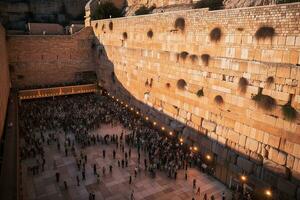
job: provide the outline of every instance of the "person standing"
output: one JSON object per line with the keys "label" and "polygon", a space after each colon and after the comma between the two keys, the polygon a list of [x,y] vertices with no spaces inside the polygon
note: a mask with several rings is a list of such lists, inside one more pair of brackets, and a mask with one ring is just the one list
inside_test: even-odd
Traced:
{"label": "person standing", "polygon": [[64,181],[64,186],[66,191],[68,188],[67,183],[68,182]]}
{"label": "person standing", "polygon": [[60,173],[58,172],[57,171],[55,175],[56,177],[56,182],[58,183],[60,179]]}
{"label": "person standing", "polygon": [[94,175],[98,174],[97,173],[96,163],[95,165],[94,163],[93,167]]}
{"label": "person standing", "polygon": [[196,195],[200,195],[200,185],[197,190]]}
{"label": "person standing", "polygon": [[106,153],[104,149],[103,151],[103,157],[105,160],[105,153]]}
{"label": "person standing", "polygon": [[196,189],[196,179],[193,179],[193,189]]}
{"label": "person standing", "polygon": [[132,182],[132,177],[130,175],[129,180],[129,184],[133,183]]}

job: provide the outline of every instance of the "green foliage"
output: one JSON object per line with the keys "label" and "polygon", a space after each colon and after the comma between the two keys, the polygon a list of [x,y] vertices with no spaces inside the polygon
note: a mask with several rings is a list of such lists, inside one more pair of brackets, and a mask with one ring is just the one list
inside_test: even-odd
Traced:
{"label": "green foliage", "polygon": [[239,88],[242,93],[245,93],[247,89],[247,87],[249,83],[247,79],[243,77],[242,76],[239,80],[239,84],[238,82],[239,86]]}
{"label": "green foliage", "polygon": [[201,89],[197,91],[196,95],[199,97],[200,97],[204,96],[204,92],[203,89]]}
{"label": "green foliage", "polygon": [[218,96],[215,96],[214,100],[217,105],[222,105],[224,102],[223,97],[220,95],[216,95]]}
{"label": "green foliage", "polygon": [[154,8],[155,10],[155,6],[152,6],[149,8],[144,5],[142,6],[138,9],[135,11],[135,15],[144,15],[151,14],[153,10]]}
{"label": "green foliage", "polygon": [[266,82],[268,86],[274,83],[274,77],[273,76],[269,76],[266,80]]}
{"label": "green foliage", "polygon": [[208,54],[202,54],[201,57],[201,59],[204,65],[207,66],[208,66],[210,58],[210,55]]}
{"label": "green foliage", "polygon": [[265,110],[269,111],[273,110],[276,106],[276,100],[270,96],[266,95],[263,95],[260,91],[258,94],[252,97],[252,99],[256,102],[259,107]]}
{"label": "green foliage", "polygon": [[152,38],[154,34],[152,30],[151,29],[147,32],[147,36],[148,38]]}
{"label": "green foliage", "polygon": [[103,19],[107,19],[111,17],[111,18],[122,17],[122,11],[116,7],[115,6],[112,2],[103,2],[105,3],[101,3],[92,14],[92,19],[94,20]]}
{"label": "green foliage", "polygon": [[214,42],[218,42],[220,41],[222,36],[222,32],[220,28],[218,27],[214,28],[212,31],[211,29],[210,36],[210,40]]}
{"label": "green foliage", "polygon": [[187,85],[186,81],[183,79],[181,79],[177,81],[177,88],[181,90],[185,90],[185,88]]}
{"label": "green foliage", "polygon": [[298,114],[295,108],[294,108],[289,104],[291,103],[288,103],[283,106],[282,107],[282,112],[285,118],[288,120],[292,121],[296,119]]}
{"label": "green foliage", "polygon": [[127,32],[123,32],[123,34],[122,35],[124,40],[127,40],[128,36]]}
{"label": "green foliage", "polygon": [[291,3],[300,2],[300,0],[276,0],[276,4],[278,4]]}
{"label": "green foliage", "polygon": [[181,29],[179,30],[184,31],[185,27],[185,19],[181,17],[177,18],[175,21],[174,28],[177,29]]}
{"label": "green foliage", "polygon": [[267,26],[263,26],[261,27],[257,30],[255,34],[255,38],[258,40],[262,39],[264,40],[268,38],[272,39],[275,35],[275,29],[272,27]]}
{"label": "green foliage", "polygon": [[179,55],[182,60],[186,60],[186,59],[189,54],[188,52],[184,51],[179,54],[181,55]]}
{"label": "green foliage", "polygon": [[222,9],[223,5],[223,0],[201,0],[197,2],[194,6],[195,9],[204,8],[209,8],[209,10],[215,10]]}

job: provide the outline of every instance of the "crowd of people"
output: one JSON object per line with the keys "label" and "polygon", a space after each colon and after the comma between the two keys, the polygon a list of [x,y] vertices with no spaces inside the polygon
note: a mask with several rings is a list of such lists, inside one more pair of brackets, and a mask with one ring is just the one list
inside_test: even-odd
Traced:
{"label": "crowd of people", "polygon": [[[56,145],[57,150],[62,150],[66,156],[72,155],[75,157],[78,170],[81,174],[81,177],[75,176],[78,187],[81,181],[85,181],[87,160],[88,155],[84,153],[84,149],[92,145],[115,145],[112,155],[116,160],[116,151],[122,151],[123,158],[117,161],[119,167],[126,168],[131,157],[132,148],[137,150],[137,165],[134,170],[134,174],[129,177],[128,184],[132,184],[133,179],[141,170],[145,170],[151,177],[155,178],[158,171],[165,172],[168,177],[172,179],[177,179],[178,170],[182,169],[185,173],[185,179],[189,178],[187,172],[188,168],[201,165],[201,159],[199,155],[188,149],[186,145],[181,145],[176,137],[169,137],[162,131],[153,127],[151,123],[146,121],[106,95],[86,94],[80,95],[50,98],[41,100],[30,100],[21,104],[20,125],[20,133],[24,139],[24,143],[20,150],[22,159],[35,159],[37,162],[28,169],[33,175],[44,171],[44,167],[47,160],[45,153],[44,145]],[[99,128],[104,124],[109,124],[113,126],[119,123],[127,130],[120,134],[106,135],[104,136],[96,134],[93,131]],[[99,185],[100,177],[106,173],[112,173],[114,166],[110,165],[102,168],[102,175],[97,168],[96,164],[92,163],[93,172]],[[195,198],[201,194],[203,200],[215,199],[214,195],[202,194],[201,189],[194,178],[192,186],[195,192]],[[56,172],[55,176],[58,183],[60,182],[60,173]],[[95,199],[95,194],[90,192],[89,197],[90,200]],[[64,179],[63,184],[66,190],[68,189],[68,183]],[[104,149],[101,155],[104,159],[107,153]],[[130,198],[134,200],[134,191],[131,191]],[[226,199],[225,193],[222,193],[222,200]],[[54,160],[53,169],[58,168]],[[63,137],[63,143],[60,137]]]}

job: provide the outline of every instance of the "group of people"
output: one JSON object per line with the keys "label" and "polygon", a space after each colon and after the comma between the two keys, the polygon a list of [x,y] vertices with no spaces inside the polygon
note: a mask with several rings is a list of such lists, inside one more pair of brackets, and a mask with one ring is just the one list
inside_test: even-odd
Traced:
{"label": "group of people", "polygon": [[[133,179],[141,170],[145,170],[154,179],[158,171],[165,172],[168,177],[172,179],[177,179],[178,170],[184,170],[185,174],[185,179],[188,179],[188,168],[201,164],[201,158],[186,146],[179,143],[177,138],[168,136],[162,131],[153,127],[151,123],[146,121],[106,95],[89,94],[50,98],[41,100],[31,100],[26,102],[22,102],[20,112],[20,130],[21,134],[24,139],[24,143],[21,147],[20,151],[22,160],[30,158],[36,159],[36,165],[33,166],[34,170],[30,169],[35,174],[43,170],[46,162],[44,145],[55,145],[58,151],[64,152],[65,156],[73,155],[76,160],[76,164],[81,176],[75,176],[78,187],[81,181],[85,181],[86,171],[86,165],[88,162],[88,156],[84,151],[85,148],[93,145],[115,145],[114,151],[110,152],[114,159],[116,159],[119,167],[126,168],[131,157],[132,148],[137,150],[137,165],[134,169],[134,173],[129,178],[128,183],[132,185]],[[123,127],[125,131],[120,134],[106,135],[102,135],[96,134],[94,130],[98,129],[104,124],[110,124],[113,126],[119,122]],[[194,198],[201,195],[203,200],[215,199],[214,195],[202,194],[195,178],[193,179]],[[97,168],[96,163],[91,163],[97,183],[100,183],[101,174]],[[110,165],[102,168],[102,175],[105,176],[107,168],[111,174],[114,166]],[[56,171],[56,181],[60,183],[60,173]],[[95,193],[89,193],[89,200],[95,199]],[[121,151],[122,158],[116,158],[117,151]],[[68,189],[68,183],[64,179],[63,184],[66,190]],[[103,148],[102,157],[106,157],[107,152]],[[130,195],[130,199],[134,199],[134,190]],[[54,160],[52,168],[56,169],[56,163]],[[222,193],[222,200],[226,199],[225,193]]]}

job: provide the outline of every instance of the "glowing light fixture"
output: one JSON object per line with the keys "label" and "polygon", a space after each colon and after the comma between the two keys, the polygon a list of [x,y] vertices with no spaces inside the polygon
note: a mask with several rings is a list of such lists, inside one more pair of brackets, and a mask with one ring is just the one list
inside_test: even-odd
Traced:
{"label": "glowing light fixture", "polygon": [[162,130],[165,130],[165,127],[161,127]]}
{"label": "glowing light fixture", "polygon": [[158,122],[153,122],[154,127],[157,123]]}
{"label": "glowing light fixture", "polygon": [[170,130],[169,135],[171,135],[172,137],[173,133],[172,130],[171,132]]}
{"label": "glowing light fixture", "polygon": [[197,151],[198,149],[195,145],[193,148],[194,151]]}
{"label": "glowing light fixture", "polygon": [[268,189],[265,191],[266,196],[271,197],[272,195],[272,191]]}
{"label": "glowing light fixture", "polygon": [[243,182],[247,181],[247,177],[244,175],[243,175],[240,177]]}
{"label": "glowing light fixture", "polygon": [[209,160],[211,160],[211,156],[210,155],[206,155],[206,159]]}
{"label": "glowing light fixture", "polygon": [[149,118],[147,117],[144,118],[147,120],[149,120]]}

